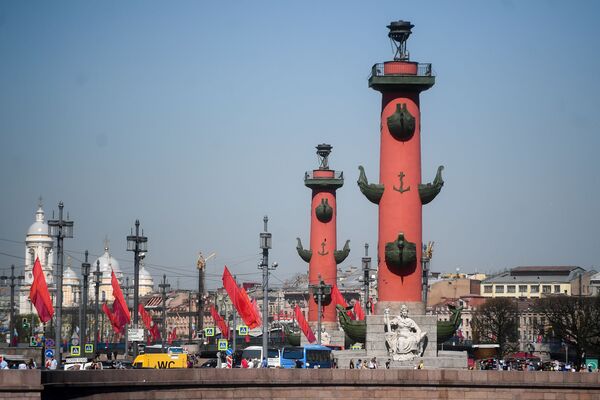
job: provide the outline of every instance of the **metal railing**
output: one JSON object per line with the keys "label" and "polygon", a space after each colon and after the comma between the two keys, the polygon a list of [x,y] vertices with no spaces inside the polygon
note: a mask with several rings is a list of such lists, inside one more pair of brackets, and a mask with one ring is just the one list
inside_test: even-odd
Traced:
{"label": "metal railing", "polygon": [[306,172],[305,175],[304,179],[339,179],[343,179],[343,171],[336,171],[334,172],[334,176],[330,177],[317,177],[315,178],[313,170],[309,172]]}
{"label": "metal railing", "polygon": [[[396,76],[401,75],[424,76],[432,76],[432,70],[431,63],[418,63],[417,66],[417,71],[416,75],[412,74],[401,74],[395,73],[386,75],[390,76],[392,75]],[[384,69],[384,63],[380,63],[373,65],[371,76],[386,76]]]}

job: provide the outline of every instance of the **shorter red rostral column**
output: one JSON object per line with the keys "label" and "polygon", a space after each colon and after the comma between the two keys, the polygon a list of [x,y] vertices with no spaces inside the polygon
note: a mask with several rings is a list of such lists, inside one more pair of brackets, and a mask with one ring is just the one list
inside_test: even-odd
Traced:
{"label": "shorter red rostral column", "polygon": [[[305,174],[304,184],[312,190],[311,209],[310,250],[304,249],[299,238],[297,248],[300,257],[309,264],[309,286],[317,285],[322,282],[327,285],[335,285],[337,278],[337,264],[341,263],[346,258],[350,251],[348,241],[341,251],[336,250],[337,243],[336,220],[337,209],[336,196],[336,190],[343,186],[343,173],[329,169],[328,158],[332,148],[330,144],[321,144],[316,147],[319,160],[319,168]],[[327,328],[337,327],[337,313],[334,305],[328,297],[323,300],[321,320],[322,325]],[[309,307],[308,322],[315,323],[318,319],[318,306],[316,296],[309,296]]]}

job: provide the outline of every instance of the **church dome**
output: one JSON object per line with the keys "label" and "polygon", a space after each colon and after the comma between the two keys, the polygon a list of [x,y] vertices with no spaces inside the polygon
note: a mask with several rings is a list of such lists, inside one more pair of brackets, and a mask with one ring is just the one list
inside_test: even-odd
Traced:
{"label": "church dome", "polygon": [[41,204],[40,204],[36,213],[36,220],[29,228],[27,232],[27,236],[34,236],[32,235],[41,236],[46,236],[50,240],[52,240],[49,235],[49,231],[47,223],[44,220],[44,212],[42,208]]}
{"label": "church dome", "polygon": [[100,263],[100,270],[104,277],[111,278],[111,270],[113,270],[118,279],[122,274],[118,261],[110,255],[109,250],[108,244],[105,244],[105,250],[104,254],[97,259],[91,266],[92,271],[95,271],[98,260]]}
{"label": "church dome", "polygon": [[76,273],[75,273],[71,267],[67,267],[63,274],[63,280],[65,281],[69,280],[75,282],[76,280],[77,284],[79,282],[79,278]]}
{"label": "church dome", "polygon": [[153,284],[153,279],[151,275],[148,271],[144,266],[142,266],[139,272],[140,284],[143,285],[148,285],[152,286]]}

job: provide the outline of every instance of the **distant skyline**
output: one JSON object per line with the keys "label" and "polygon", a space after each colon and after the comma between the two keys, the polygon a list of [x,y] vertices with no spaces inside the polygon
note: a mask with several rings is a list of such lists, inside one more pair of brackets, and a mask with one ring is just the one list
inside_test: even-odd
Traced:
{"label": "distant skyline", "polygon": [[47,220],[61,200],[75,225],[74,238],[64,242],[77,273],[86,248],[95,258],[102,254],[106,236],[112,253],[127,276],[133,273],[133,254],[126,251],[126,237],[138,218],[148,240],[146,267],[157,281],[165,272],[172,287],[197,288],[197,252],[218,254],[207,264],[207,286],[218,287],[224,264],[243,281],[261,282],[259,238],[267,214],[274,244],[269,259],[280,264],[270,281],[277,284],[309,268],[296,254],[296,236],[308,244],[310,223],[310,190],[303,185],[304,172],[317,168],[316,144],[331,143],[330,168],[344,172],[345,184],[338,192],[337,248],[350,238],[351,254],[339,268],[359,267],[366,242],[376,265],[377,207],[367,201],[357,188],[358,165],[364,165],[369,181],[377,182],[379,171],[379,118],[381,95],[366,85],[373,64],[393,59],[385,25],[394,20],[410,20],[415,26],[407,45],[413,61],[432,63],[437,84],[421,95],[423,182],[432,181],[438,165],[444,165],[445,185],[436,200],[423,208],[423,242],[435,241],[431,270],[445,272],[496,272],[520,265],[572,265],[600,270],[600,191],[598,150],[600,146],[600,51],[597,1],[504,1],[492,2],[462,1],[453,2],[355,1],[310,2],[114,1],[0,2],[0,275],[24,263],[25,237],[42,195]]}

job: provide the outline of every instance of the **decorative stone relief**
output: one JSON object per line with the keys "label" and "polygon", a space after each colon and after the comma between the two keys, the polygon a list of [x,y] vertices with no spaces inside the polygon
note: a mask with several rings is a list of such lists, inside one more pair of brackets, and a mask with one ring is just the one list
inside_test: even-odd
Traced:
{"label": "decorative stone relief", "polygon": [[400,315],[390,319],[389,308],[384,309],[384,320],[386,327],[385,335],[388,348],[389,356],[398,361],[410,360],[423,355],[427,341],[427,337],[426,332],[422,332],[418,325],[410,318],[408,318],[408,309],[406,305],[402,305]]}

